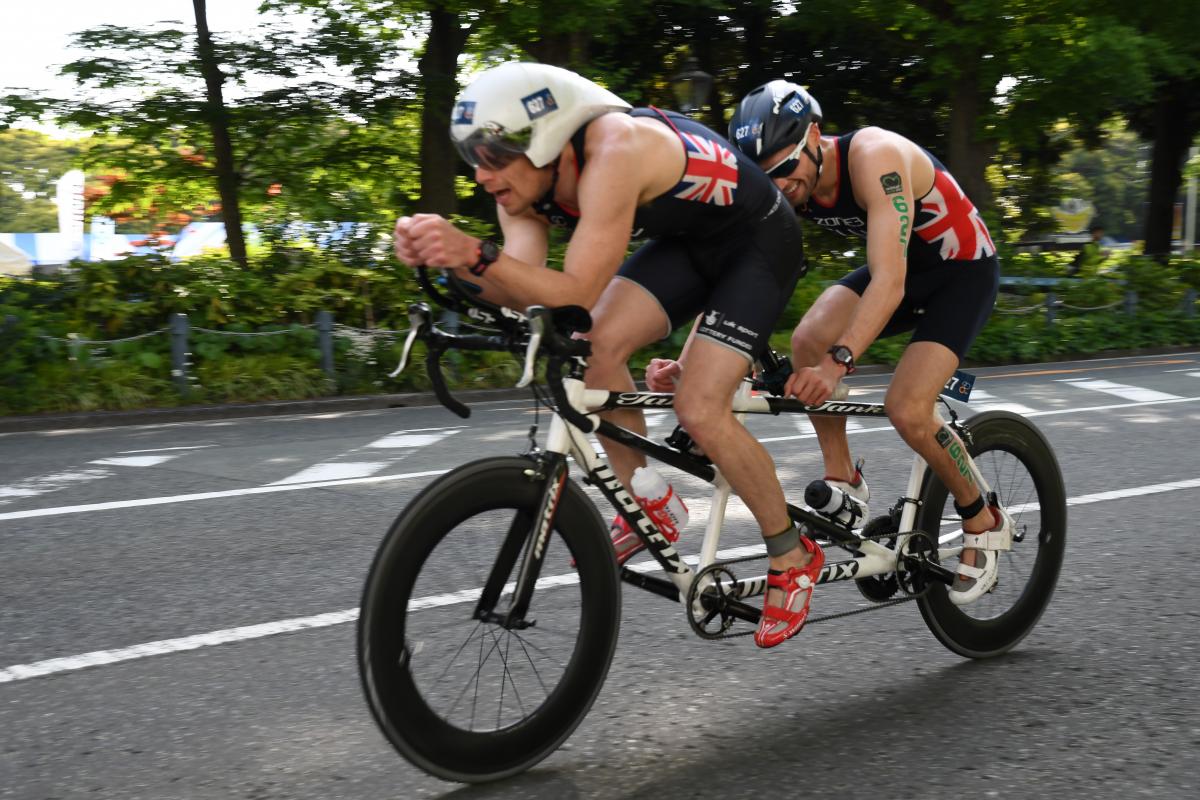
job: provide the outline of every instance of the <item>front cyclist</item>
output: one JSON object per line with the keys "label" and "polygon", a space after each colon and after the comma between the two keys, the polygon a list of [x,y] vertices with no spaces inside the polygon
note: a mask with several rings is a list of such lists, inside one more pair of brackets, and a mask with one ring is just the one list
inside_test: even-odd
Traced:
{"label": "front cyclist", "polygon": [[[458,97],[450,131],[462,156],[475,168],[475,180],[495,198],[504,247],[471,237],[440,216],[424,214],[400,218],[395,229],[395,253],[404,263],[453,269],[480,288],[483,298],[511,307],[580,305],[593,312],[592,353],[586,378],[590,387],[621,391],[635,390],[626,362],[634,351],[701,317],[686,359],[704,367],[687,371],[678,388],[674,406],[680,420],[750,509],[767,543],[772,581],[756,640],[761,647],[774,646],[799,631],[807,617],[812,590],[824,560],[819,547],[799,533],[788,517],[784,496],[768,452],[734,419],[729,400],[766,340],[802,272],[802,245],[798,223],[780,192],[753,162],[713,131],[681,115],[652,109],[634,109],[608,91],[572,72],[545,65],[512,62],[484,72]],[[645,458],[609,440],[603,443],[618,476],[626,486]],[[546,268],[550,225],[572,231],[562,272]],[[644,421],[638,410],[613,414],[619,424],[645,433]],[[626,251],[634,234],[648,241],[626,260]]]}
{"label": "front cyclist", "polygon": [[[759,163],[801,215],[832,231],[866,240],[866,263],[823,292],[791,336],[794,372],[786,391],[811,406],[828,400],[841,377],[854,371],[854,360],[878,337],[914,331],[896,368],[884,401],[888,417],[906,443],[922,456],[954,495],[956,509],[963,519],[964,549],[950,596],[957,605],[969,604],[991,590],[997,579],[997,552],[1011,547],[1012,521],[1001,508],[988,505],[963,464],[961,441],[945,438],[934,410],[937,397],[991,313],[998,289],[999,266],[994,244],[975,207],[939,160],[904,136],[871,126],[835,138],[820,135],[821,110],[814,98],[797,84],[775,79],[744,97],[730,122],[731,138],[740,150]],[[849,452],[844,418],[815,416],[811,419],[822,447],[827,481],[860,500],[866,516],[867,487]]]}

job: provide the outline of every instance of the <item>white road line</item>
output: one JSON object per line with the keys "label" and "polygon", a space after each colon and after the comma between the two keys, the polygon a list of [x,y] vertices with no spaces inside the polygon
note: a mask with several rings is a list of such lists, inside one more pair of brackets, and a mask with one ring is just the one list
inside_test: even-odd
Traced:
{"label": "white road line", "polygon": [[[331,460],[310,466],[282,479],[275,481],[270,485],[284,485],[358,478],[374,475],[405,459],[414,449],[428,446],[460,431],[462,426],[454,428],[436,428],[395,431],[369,443],[334,456]],[[372,460],[349,460],[356,457],[361,458],[364,450],[394,450],[398,453],[371,453],[368,457]]]}
{"label": "white road line", "polygon": [[1035,409],[1016,403],[1002,400],[982,389],[974,389],[971,395],[971,401],[968,406],[976,411],[993,410],[1006,410],[1021,414],[1031,414]]}
{"label": "white road line", "polygon": [[[240,489],[171,496],[108,502],[0,513],[0,521],[148,506],[289,491],[324,488],[332,486],[377,483],[387,481],[440,475],[450,470],[443,469],[400,474],[324,481],[300,484],[280,484]],[[1170,400],[1122,403],[1087,407],[1078,407],[1030,412],[1025,416],[1034,417],[1075,414],[1156,405],[1186,403],[1200,401],[1200,397],[1187,397]],[[796,435],[764,438],[757,440],[766,443],[814,438],[815,434]],[[878,426],[852,432],[858,434],[893,430],[892,426]]]}
{"label": "white road line", "polygon": [[1149,402],[1179,399],[1179,396],[1144,388],[1102,380],[1056,379],[1059,382],[1085,389],[1102,392],[1127,399],[1142,402]]}
{"label": "white road line", "polygon": [[[810,420],[805,416],[797,416],[795,423],[795,428],[804,436],[815,435],[815,429]],[[865,430],[863,425],[858,418],[852,417],[846,417],[846,433],[852,433]]]}
{"label": "white road line", "polygon": [[[354,621],[358,618],[359,609],[348,609],[316,615],[221,630],[189,636],[145,643],[128,647],[87,653],[0,668],[0,683],[14,682],[97,666],[249,640],[309,629],[328,627]],[[1067,499],[1068,506],[1076,506],[1181,490],[1200,488],[1200,479],[1190,479],[1090,494]],[[480,589],[469,589],[410,600],[409,610],[418,610],[472,602],[479,596]],[[575,584],[578,579],[577,572],[570,572],[540,579],[537,586],[544,587]],[[718,552],[717,557],[723,559],[759,554],[765,548],[761,545],[751,545]],[[631,566],[634,571],[651,572],[661,569],[656,562],[649,561]],[[684,560],[693,565],[698,562],[698,556],[687,556]]]}
{"label": "white road line", "polygon": [[273,485],[240,489],[119,501],[0,513],[0,521],[89,512],[236,497],[240,496],[323,488],[336,486],[375,483],[441,475],[450,470],[444,469],[390,475],[325,481],[301,484]]}
{"label": "white road line", "polygon": [[123,451],[119,451],[120,454],[147,453],[179,450],[189,450],[210,448],[219,446],[214,444],[207,445],[183,446],[146,449]]}
{"label": "white road line", "polygon": [[114,474],[112,471],[103,469],[77,469],[26,479],[7,485],[0,485],[0,506],[16,498],[25,498],[56,491],[83,483],[108,477]]}
{"label": "white road line", "polygon": [[87,463],[110,466],[143,467],[155,466],[178,457],[183,454],[170,454],[164,455],[118,456],[91,461]]}
{"label": "white road line", "polygon": [[282,485],[331,481],[335,480],[359,478],[372,475],[388,467],[391,462],[387,461],[378,462],[333,462],[317,464],[306,468],[286,478],[274,482],[270,485]]}

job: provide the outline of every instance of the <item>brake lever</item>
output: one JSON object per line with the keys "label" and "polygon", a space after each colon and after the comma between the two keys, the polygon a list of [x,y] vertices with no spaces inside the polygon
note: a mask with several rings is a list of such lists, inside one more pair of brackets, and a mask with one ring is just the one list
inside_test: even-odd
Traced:
{"label": "brake lever", "polygon": [[399,364],[393,372],[389,373],[388,378],[394,378],[401,374],[407,363],[413,345],[424,327],[431,327],[431,315],[429,307],[423,303],[415,303],[410,305],[409,309],[410,331],[406,339]]}
{"label": "brake lever", "polygon": [[523,373],[516,385],[517,388],[524,388],[532,383],[534,376],[534,368],[538,352],[545,332],[546,320],[545,308],[538,306],[532,306],[527,309],[526,314],[531,335],[527,345]]}

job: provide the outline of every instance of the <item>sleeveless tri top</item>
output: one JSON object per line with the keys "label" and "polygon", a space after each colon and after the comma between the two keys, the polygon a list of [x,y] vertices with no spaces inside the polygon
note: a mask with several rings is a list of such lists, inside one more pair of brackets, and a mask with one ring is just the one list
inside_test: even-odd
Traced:
{"label": "sleeveless tri top", "polygon": [[[773,183],[752,161],[715,132],[683,115],[652,108],[638,108],[629,112],[632,116],[656,118],[672,128],[680,140],[686,156],[686,163],[680,180],[674,187],[636,209],[633,228],[635,238],[689,237],[702,238],[716,237],[758,222],[787,204]],[[555,225],[572,230],[577,226],[579,212],[544,197],[533,208]],[[584,144],[587,128],[586,124],[571,139],[576,159],[576,169],[581,173],[585,166]]]}
{"label": "sleeveless tri top", "polygon": [[[929,192],[916,201],[912,218],[914,235],[910,236],[907,257],[909,270],[919,270],[953,261],[971,261],[994,255],[996,250],[988,231],[976,208],[941,162],[925,149],[921,148],[934,167],[934,182]],[[865,239],[867,234],[867,212],[855,200],[848,165],[848,152],[853,138],[858,130],[838,137],[833,167],[838,175],[836,196],[831,204],[826,205],[813,198],[798,213],[824,228],[841,234]]]}

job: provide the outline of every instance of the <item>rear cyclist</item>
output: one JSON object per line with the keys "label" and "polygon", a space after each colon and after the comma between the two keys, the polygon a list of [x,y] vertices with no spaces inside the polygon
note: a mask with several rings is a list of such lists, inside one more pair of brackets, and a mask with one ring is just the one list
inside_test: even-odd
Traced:
{"label": "rear cyclist", "polygon": [[[754,163],[714,132],[681,115],[651,108],[635,109],[601,87],[571,72],[546,65],[511,63],[484,72],[457,98],[450,131],[461,155],[475,168],[475,180],[496,199],[504,247],[467,235],[441,216],[425,214],[400,218],[395,229],[396,256],[407,264],[456,269],[489,300],[511,307],[580,305],[593,312],[592,353],[585,379],[590,387],[621,391],[635,390],[626,362],[634,351],[699,318],[686,358],[705,367],[688,371],[678,387],[675,408],[680,420],[750,509],[768,545],[771,584],[756,640],[761,647],[774,646],[799,631],[807,617],[812,590],[824,561],[821,550],[792,525],[770,455],[734,418],[729,399],[759,353],[802,272],[802,245],[798,223],[780,192]],[[604,443],[615,471],[626,487],[644,457],[608,440]],[[551,224],[572,231],[562,272],[545,268]],[[614,412],[617,423],[644,433],[641,412]],[[635,235],[649,240],[626,260],[628,244]],[[669,548],[667,539],[651,536],[653,548]]]}
{"label": "rear cyclist", "polygon": [[[997,579],[997,552],[1011,547],[1012,521],[1003,509],[987,503],[965,468],[961,441],[947,437],[934,411],[938,396],[992,312],[998,288],[999,267],[994,244],[974,205],[939,160],[904,136],[871,126],[834,138],[820,133],[821,111],[815,99],[796,83],[775,79],[744,97],[730,122],[731,138],[739,149],[759,163],[801,215],[839,234],[866,239],[867,263],[824,291],[800,322],[791,337],[795,370],[786,391],[811,406],[828,400],[841,377],[854,371],[854,360],[877,338],[913,330],[883,401],[889,418],[905,442],[922,456],[955,497],[955,508],[963,519],[964,549],[950,596],[957,605],[969,604],[993,588]],[[863,517],[869,494],[859,466],[852,462],[843,418],[813,416],[812,421],[822,449],[828,481],[862,502]]]}

